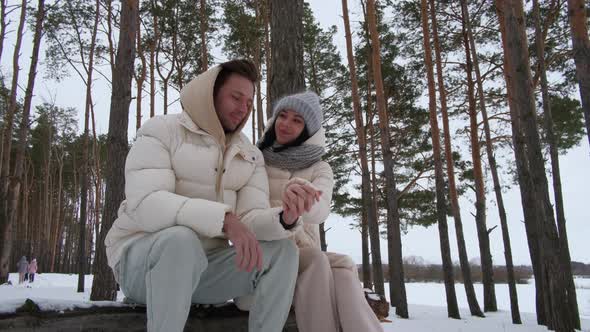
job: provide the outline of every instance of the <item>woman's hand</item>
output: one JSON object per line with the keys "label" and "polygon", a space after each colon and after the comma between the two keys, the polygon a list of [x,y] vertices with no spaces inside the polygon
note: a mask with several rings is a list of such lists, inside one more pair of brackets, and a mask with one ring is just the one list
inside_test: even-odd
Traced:
{"label": "woman's hand", "polygon": [[296,221],[298,217],[302,215],[305,212],[309,212],[312,207],[320,198],[322,192],[308,185],[293,183],[286,188],[282,196],[283,210],[283,219],[285,223],[290,225]]}

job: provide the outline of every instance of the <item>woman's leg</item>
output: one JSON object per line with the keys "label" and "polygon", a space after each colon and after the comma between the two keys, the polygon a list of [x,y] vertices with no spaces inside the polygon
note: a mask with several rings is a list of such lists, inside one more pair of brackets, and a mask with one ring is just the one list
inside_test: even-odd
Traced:
{"label": "woman's leg", "polygon": [[332,268],[338,313],[340,318],[340,323],[343,332],[353,332],[357,331],[376,332],[383,332],[381,324],[367,302],[364,295],[358,276],[356,265],[351,258],[345,255],[331,253],[327,253]]}
{"label": "woman's leg", "polygon": [[334,287],[334,283],[328,259],[325,254],[320,249],[312,248],[301,248],[299,258],[299,272],[295,291],[294,302],[297,326],[300,332],[339,332],[337,313],[335,302]]}

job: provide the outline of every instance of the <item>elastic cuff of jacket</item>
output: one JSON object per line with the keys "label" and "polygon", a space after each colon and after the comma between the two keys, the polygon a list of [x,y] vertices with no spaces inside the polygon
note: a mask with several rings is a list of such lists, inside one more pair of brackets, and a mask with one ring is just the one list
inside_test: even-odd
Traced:
{"label": "elastic cuff of jacket", "polygon": [[283,218],[283,212],[282,210],[279,214],[280,220],[280,224],[282,225],[285,230],[289,230],[293,228],[298,224],[295,222],[289,225],[290,224],[286,224]]}

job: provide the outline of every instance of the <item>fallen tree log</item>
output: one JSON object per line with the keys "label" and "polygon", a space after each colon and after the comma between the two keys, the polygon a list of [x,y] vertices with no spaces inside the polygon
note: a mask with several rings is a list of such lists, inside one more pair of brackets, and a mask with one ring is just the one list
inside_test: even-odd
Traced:
{"label": "fallen tree log", "polygon": [[[0,314],[0,330],[45,332],[54,331],[122,331],[120,332],[146,331],[146,310],[144,306],[96,306],[88,308],[76,308],[72,310],[56,311],[41,311],[33,301],[27,299],[24,305],[18,309],[16,313]],[[248,332],[248,313],[240,311],[234,304],[230,303],[219,307],[192,306],[189,315],[184,331],[219,332],[233,331],[242,332]],[[282,332],[297,332],[294,314],[292,310]]]}

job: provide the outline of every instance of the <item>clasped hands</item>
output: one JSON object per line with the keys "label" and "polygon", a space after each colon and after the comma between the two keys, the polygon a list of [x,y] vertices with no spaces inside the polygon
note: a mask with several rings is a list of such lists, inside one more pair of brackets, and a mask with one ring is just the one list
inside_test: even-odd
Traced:
{"label": "clasped hands", "polygon": [[[233,244],[236,250],[236,265],[239,270],[244,270],[250,272],[255,266],[260,272],[263,262],[263,254],[260,245],[253,232],[244,225],[236,214],[229,212],[225,214],[223,229],[227,237]],[[282,196],[283,216],[283,222],[288,225],[295,223],[300,216],[305,212],[309,212],[313,205],[320,199],[322,192],[307,184],[291,183],[285,189]]]}
{"label": "clasped hands", "polygon": [[291,225],[305,212],[309,212],[313,205],[320,199],[322,192],[307,184],[292,183],[285,188],[282,196],[283,216],[283,220],[286,224]]}

